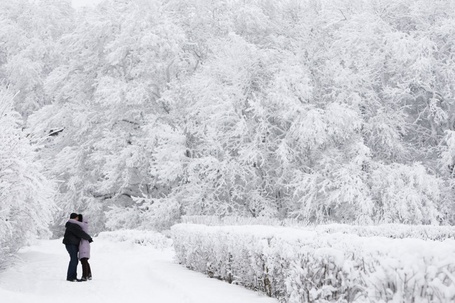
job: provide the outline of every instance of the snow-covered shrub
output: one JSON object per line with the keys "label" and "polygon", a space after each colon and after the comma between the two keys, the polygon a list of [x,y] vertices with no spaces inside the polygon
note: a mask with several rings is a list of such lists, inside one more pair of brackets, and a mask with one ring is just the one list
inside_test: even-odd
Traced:
{"label": "snow-covered shrub", "polygon": [[123,229],[121,228],[129,229],[133,229],[137,227],[137,223],[140,219],[140,213],[137,208],[129,208],[113,206],[110,210],[106,212],[107,216],[106,221],[106,227],[110,230]]}
{"label": "snow-covered shrub", "polygon": [[98,237],[100,239],[104,239],[112,241],[127,242],[144,246],[151,246],[160,249],[168,247],[171,245],[171,240],[167,238],[162,234],[157,232],[144,230],[120,230],[116,231],[111,231],[101,232]]}
{"label": "snow-covered shrub", "polygon": [[[339,224],[331,224],[329,225],[321,225],[314,227],[314,230],[319,233],[336,233],[355,234],[362,237],[368,237],[377,236],[397,239],[410,238],[416,238],[424,240],[433,240],[442,241],[448,239],[455,239],[455,226],[442,226],[420,225],[387,224],[372,226],[358,226]],[[307,230],[309,227],[305,227]]]}
{"label": "snow-covered shrub", "polygon": [[263,217],[251,217],[229,216],[195,216],[197,215],[189,216],[181,216],[181,223],[200,224],[212,226],[235,225],[258,225],[281,226],[307,226],[306,222],[295,219],[285,219],[281,220],[277,218]]}
{"label": "snow-covered shrub", "polygon": [[376,221],[383,223],[425,224],[435,224],[439,215],[437,209],[438,202],[441,198],[440,188],[442,188],[441,181],[433,175],[429,174],[424,166],[418,163],[411,165],[406,165],[396,163],[389,165],[377,164],[373,173],[371,181],[374,201],[376,201],[375,210]]}
{"label": "snow-covered shrub", "polygon": [[404,238],[416,238],[424,240],[434,240],[441,241],[447,239],[455,239],[455,226],[417,225],[391,224],[368,225],[370,226],[362,225],[335,224],[312,225],[305,221],[301,221],[294,219],[289,219],[281,220],[273,218],[259,217],[260,218],[228,216],[223,217],[215,216],[181,216],[181,223],[192,224],[201,224],[211,226],[219,226],[256,225],[279,226],[298,228],[315,231],[319,233],[336,233],[355,234],[362,237],[367,237],[376,236],[399,239]]}
{"label": "snow-covered shrub", "polygon": [[284,302],[292,303],[309,302],[453,302],[455,298],[455,265],[453,261],[455,254],[455,241],[451,240],[440,242],[417,239],[392,239],[381,237],[361,237],[357,235],[337,233],[332,234],[289,228],[265,226],[235,226],[211,227],[202,225],[180,224],[172,227],[173,242],[178,261],[189,268],[223,280],[263,292]]}
{"label": "snow-covered shrub", "polygon": [[160,231],[167,230],[177,221],[180,214],[178,205],[175,200],[169,199],[150,199],[133,197],[132,200],[136,203],[131,207],[123,207],[113,206],[106,213],[106,226],[109,230],[126,229],[136,229],[134,228]]}

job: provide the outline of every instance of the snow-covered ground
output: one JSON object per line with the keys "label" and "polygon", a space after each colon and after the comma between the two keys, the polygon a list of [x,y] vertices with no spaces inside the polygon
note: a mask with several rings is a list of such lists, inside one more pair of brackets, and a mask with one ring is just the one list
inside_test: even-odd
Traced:
{"label": "snow-covered ground", "polygon": [[71,0],[71,3],[73,7],[78,8],[88,6],[96,6],[99,2],[100,4],[101,0]]}
{"label": "snow-covered ground", "polygon": [[[118,242],[111,239],[101,238],[95,238],[92,247],[92,257],[90,261],[93,274],[93,281],[74,283],[65,281],[69,258],[61,239],[55,240],[43,240],[32,246],[22,249],[19,254],[19,260],[9,269],[0,273],[0,302],[7,303],[70,303],[74,302],[81,303],[101,302],[118,303],[132,302],[187,303],[276,303],[276,300],[235,285],[207,277],[202,274],[188,270],[174,261],[174,253],[171,248],[157,249],[150,246],[142,246],[126,242]],[[78,277],[82,272],[79,264],[78,271]]]}

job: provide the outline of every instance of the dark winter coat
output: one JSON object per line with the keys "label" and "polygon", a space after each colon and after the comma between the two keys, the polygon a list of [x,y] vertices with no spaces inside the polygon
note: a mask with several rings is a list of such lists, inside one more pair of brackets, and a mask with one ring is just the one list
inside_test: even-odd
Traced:
{"label": "dark winter coat", "polygon": [[87,233],[83,231],[80,225],[76,223],[78,221],[70,219],[65,225],[66,228],[63,240],[63,244],[68,245],[75,245],[79,246],[81,238],[87,240],[91,243],[93,241],[91,237]]}

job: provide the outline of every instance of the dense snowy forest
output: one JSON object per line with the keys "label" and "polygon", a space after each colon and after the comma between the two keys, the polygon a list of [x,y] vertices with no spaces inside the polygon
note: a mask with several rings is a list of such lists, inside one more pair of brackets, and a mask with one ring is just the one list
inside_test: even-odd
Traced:
{"label": "dense snowy forest", "polygon": [[48,233],[48,222],[54,224],[53,232],[57,232],[69,213],[76,210],[90,216],[94,232],[124,228],[164,229],[179,221],[182,216],[231,216],[299,220],[306,223],[331,222],[361,224],[391,223],[449,225],[454,224],[455,110],[455,2],[448,0],[285,0],[281,1],[201,0],[108,0],[95,7],[76,10],[65,0],[0,0],[0,250],[15,250],[31,236]]}

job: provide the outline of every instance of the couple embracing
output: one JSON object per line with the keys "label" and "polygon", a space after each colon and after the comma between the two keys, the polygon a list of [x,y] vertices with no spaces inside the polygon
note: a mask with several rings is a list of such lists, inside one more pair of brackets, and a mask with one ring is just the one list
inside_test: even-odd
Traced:
{"label": "couple embracing", "polygon": [[[88,233],[88,223],[83,220],[82,214],[71,213],[70,218],[65,225],[66,228],[63,240],[70,257],[67,274],[67,281],[76,282],[91,280],[92,276],[90,266],[88,262],[90,255],[90,243],[94,241]],[[78,260],[81,261],[83,273],[81,279],[77,279],[77,270]]]}

